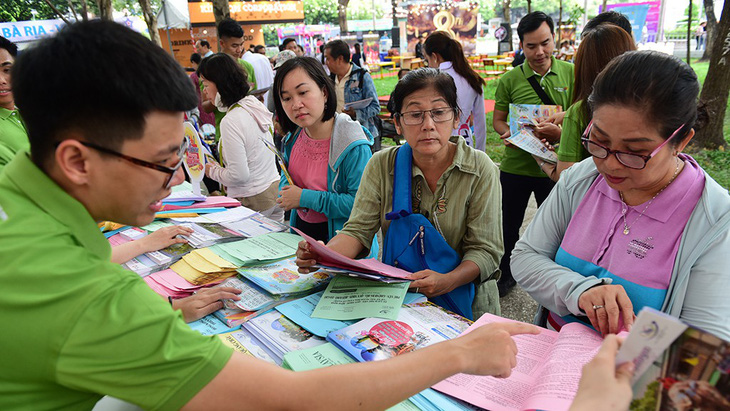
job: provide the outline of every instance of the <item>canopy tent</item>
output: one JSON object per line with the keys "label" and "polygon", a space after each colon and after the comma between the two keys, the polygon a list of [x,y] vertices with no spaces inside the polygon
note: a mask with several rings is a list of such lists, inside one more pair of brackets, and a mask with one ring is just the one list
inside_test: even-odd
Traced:
{"label": "canopy tent", "polygon": [[163,0],[160,9],[157,14],[158,28],[161,29],[190,29],[190,19],[187,0]]}

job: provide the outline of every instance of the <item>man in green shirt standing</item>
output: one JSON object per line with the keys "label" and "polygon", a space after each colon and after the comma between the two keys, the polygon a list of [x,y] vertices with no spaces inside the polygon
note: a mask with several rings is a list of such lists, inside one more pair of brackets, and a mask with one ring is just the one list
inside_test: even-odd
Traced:
{"label": "man in green shirt standing", "polygon": [[50,409],[73,410],[90,409],[105,394],[151,409],[355,409],[385,409],[457,372],[508,377],[516,364],[516,346],[510,335],[537,332],[537,327],[526,324],[488,324],[466,335],[389,360],[340,366],[295,373],[227,348],[217,336],[204,337],[185,324],[180,311],[175,311],[134,273],[110,262],[111,246],[98,229],[96,221],[106,220],[136,226],[149,224],[173,186],[183,181],[181,166],[187,145],[184,139],[183,114],[197,105],[198,97],[186,74],[172,57],[138,33],[114,22],[96,20],[68,25],[19,56],[13,71],[13,90],[27,127],[32,152],[20,151],[0,175],[0,318],[3,328],[0,343],[0,410]]}
{"label": "man in green shirt standing", "polygon": [[29,149],[29,144],[25,126],[15,106],[11,84],[11,71],[17,52],[17,46],[5,38],[0,36],[0,173],[5,165],[10,162],[17,152]]}
{"label": "man in green shirt standing", "polygon": [[[230,56],[240,64],[246,73],[251,90],[257,90],[257,84],[253,65],[241,58],[243,50],[244,34],[240,25],[232,19],[226,18],[220,22],[217,28],[219,39],[220,51]],[[207,112],[214,112],[216,123],[216,128],[215,143],[217,144],[220,137],[220,122],[226,114],[216,108],[213,101],[208,100],[203,102],[203,109]],[[201,92],[202,90],[202,80],[201,82]]]}
{"label": "man in green shirt standing", "polygon": [[[570,106],[573,81],[573,64],[556,59],[552,54],[555,47],[554,38],[554,27],[552,19],[543,12],[533,12],[522,18],[517,29],[520,40],[520,47],[524,52],[526,61],[501,77],[496,91],[493,118],[493,128],[504,140],[510,136],[508,117],[510,104],[552,104],[561,106],[563,110]],[[519,236],[519,230],[522,224],[530,195],[534,193],[538,206],[544,201],[554,184],[551,179],[546,176],[530,154],[506,142],[505,155],[500,167],[500,180],[503,193],[502,197],[503,229],[505,252],[500,265],[502,275],[498,283],[500,296],[505,296],[515,284],[509,265],[511,252]],[[535,129],[536,135],[553,143],[560,139],[560,127],[552,122],[543,120]],[[534,87],[539,87],[544,93],[542,98]],[[536,80],[535,86],[530,83],[531,77]]]}

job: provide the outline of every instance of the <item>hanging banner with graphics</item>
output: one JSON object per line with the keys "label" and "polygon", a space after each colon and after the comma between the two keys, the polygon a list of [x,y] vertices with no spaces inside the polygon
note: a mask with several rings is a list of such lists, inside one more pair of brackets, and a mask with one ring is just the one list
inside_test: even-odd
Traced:
{"label": "hanging banner with graphics", "polygon": [[466,54],[474,54],[476,47],[477,24],[479,11],[479,2],[462,1],[464,2],[447,1],[439,3],[416,3],[408,5],[408,15],[406,28],[407,32],[408,52],[415,52],[415,46],[419,38],[424,40],[432,31],[446,31],[457,41],[461,43]]}
{"label": "hanging banner with graphics", "polygon": [[631,3],[611,4],[606,6],[607,10],[612,10],[625,15],[631,23],[634,39],[637,43],[642,42],[654,42],[658,41],[657,36],[661,5],[661,0],[637,3]]}

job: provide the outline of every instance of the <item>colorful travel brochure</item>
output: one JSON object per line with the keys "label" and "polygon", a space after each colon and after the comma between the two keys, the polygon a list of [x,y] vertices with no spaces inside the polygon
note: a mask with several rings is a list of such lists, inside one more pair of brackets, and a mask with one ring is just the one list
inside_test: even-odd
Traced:
{"label": "colorful travel brochure", "polygon": [[281,365],[285,353],[321,345],[325,343],[325,340],[310,333],[291,321],[275,310],[272,310],[253,318],[243,324],[242,329],[247,331],[270,350],[274,356],[277,364]]}
{"label": "colorful travel brochure", "polygon": [[509,104],[510,130],[511,136],[505,140],[519,148],[548,162],[553,163],[558,163],[557,154],[548,148],[542,143],[541,139],[535,136],[534,131],[539,119],[547,118],[560,111],[560,106],[542,105]]}
{"label": "colorful travel brochure", "polygon": [[279,295],[286,296],[312,292],[325,286],[331,280],[331,275],[324,272],[317,271],[305,274],[299,272],[295,262],[295,256],[269,264],[243,267],[237,270],[239,274],[257,285],[272,295]]}
{"label": "colorful travel brochure", "polygon": [[471,321],[429,302],[403,305],[396,320],[385,320],[377,318],[367,318],[343,329],[330,333],[327,339],[358,361],[370,361],[388,359],[427,346],[456,337],[471,325]]}

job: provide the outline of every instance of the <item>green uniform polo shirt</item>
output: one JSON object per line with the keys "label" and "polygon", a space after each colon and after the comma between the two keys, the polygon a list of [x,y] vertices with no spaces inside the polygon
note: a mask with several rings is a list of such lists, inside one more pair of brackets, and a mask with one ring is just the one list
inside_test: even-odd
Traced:
{"label": "green uniform polo shirt", "polygon": [[566,112],[563,122],[563,128],[561,134],[560,144],[557,151],[558,159],[565,162],[579,162],[590,156],[582,145],[581,138],[587,126],[588,121],[583,115],[582,111],[583,101],[581,100],[570,106]]}
{"label": "green uniform polo shirt", "polygon": [[[495,108],[508,113],[510,104],[543,104],[541,100],[528,81],[529,77],[535,76],[545,92],[554,102],[565,110],[570,106],[574,79],[573,64],[552,57],[552,64],[550,70],[542,77],[533,71],[526,62],[501,76],[495,95]],[[528,153],[516,147],[506,147],[504,157],[499,169],[512,174],[535,177],[545,177],[534,158]]]}
{"label": "green uniform polo shirt", "polygon": [[10,162],[17,152],[24,150],[29,150],[29,142],[25,126],[17,110],[9,110],[4,108],[0,108],[0,171]]}
{"label": "green uniform polo shirt", "polygon": [[215,377],[227,362],[233,352],[214,337],[204,337],[185,324],[179,311],[173,312],[169,304],[153,292],[138,275],[110,262],[111,247],[84,206],[69,195],[32,163],[27,152],[19,152],[0,176],[0,300],[0,322],[3,328],[0,340],[0,409],[27,410],[45,409],[64,410],[91,409],[104,393],[136,404],[146,409],[179,409]]}

